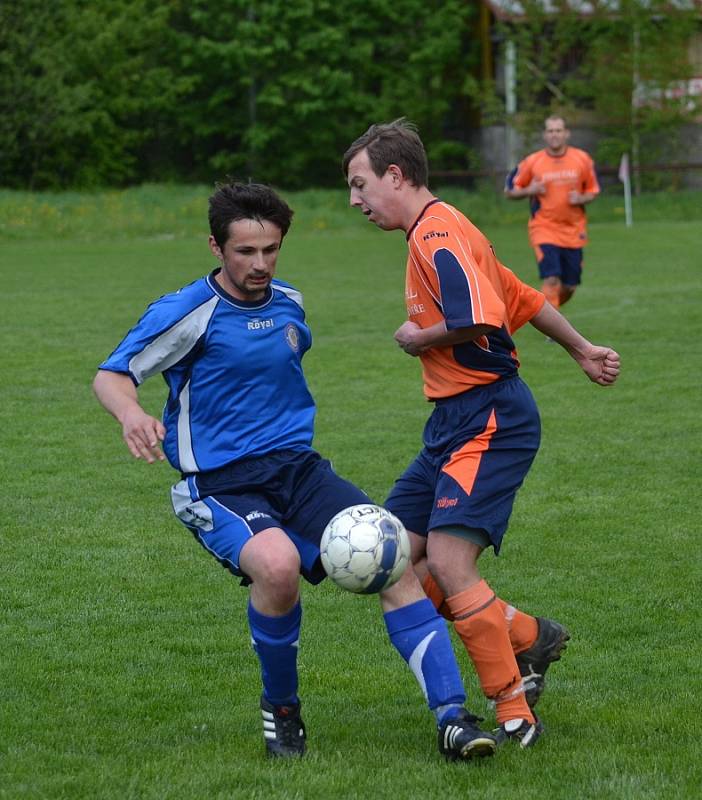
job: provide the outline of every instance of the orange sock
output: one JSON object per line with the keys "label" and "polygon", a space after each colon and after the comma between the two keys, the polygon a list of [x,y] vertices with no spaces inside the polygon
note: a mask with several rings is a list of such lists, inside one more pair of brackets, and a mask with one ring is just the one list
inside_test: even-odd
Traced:
{"label": "orange sock", "polygon": [[521,679],[510,640],[504,612],[486,581],[482,580],[474,586],[446,599],[446,603],[454,618],[454,625],[475,667],[483,691],[486,697],[495,701],[497,721],[501,723],[512,719],[523,718],[531,722],[535,721],[522,690]]}
{"label": "orange sock", "polygon": [[[510,605],[500,598],[496,596],[496,602],[502,610],[506,621],[512,648],[515,654],[520,653],[530,648],[534,643],[538,635],[538,624],[535,618]],[[431,574],[427,573],[422,583],[425,593],[440,614],[448,620],[453,622],[453,616],[445,601],[445,596]]]}
{"label": "orange sock", "polygon": [[559,293],[559,301],[561,306],[568,302],[571,298],[573,296],[573,292],[562,287]]}
{"label": "orange sock", "polygon": [[436,582],[431,574],[427,572],[422,582],[422,586],[428,598],[432,602],[438,613],[448,620],[453,622],[453,617],[446,603],[444,594]]}
{"label": "orange sock", "polygon": [[544,284],[542,287],[542,291],[545,296],[547,300],[554,308],[559,309],[561,303],[560,296],[560,292],[558,288],[553,286],[549,284]]}
{"label": "orange sock", "polygon": [[536,618],[525,613],[510,605],[500,598],[496,598],[496,602],[501,608],[507,624],[510,640],[514,653],[517,654],[529,649],[534,643],[538,635],[538,624]]}

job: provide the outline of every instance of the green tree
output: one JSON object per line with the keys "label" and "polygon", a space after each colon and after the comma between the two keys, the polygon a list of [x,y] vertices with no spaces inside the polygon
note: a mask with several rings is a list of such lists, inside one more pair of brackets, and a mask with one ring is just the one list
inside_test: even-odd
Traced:
{"label": "green tree", "polygon": [[406,114],[420,125],[430,145],[443,137],[442,122],[461,91],[461,75],[471,7],[463,1],[373,0],[361,6],[352,0],[269,0],[262,2],[223,0],[215,8],[206,0],[183,3],[173,22],[178,34],[180,67],[193,75],[194,85],[178,111],[179,140],[186,152],[192,152],[192,176],[227,172],[272,181],[290,187],[339,183],[340,151],[372,122]]}
{"label": "green tree", "polygon": [[5,0],[0,6],[0,149],[3,185],[54,188],[124,183],[142,176],[147,146],[159,137],[159,124],[187,86],[187,79],[176,76],[163,64],[168,37],[168,6],[148,0],[102,0],[98,3],[76,0],[48,3],[38,0]]}
{"label": "green tree", "polygon": [[0,6],[0,151],[4,185],[38,187],[92,186],[168,178],[208,180],[228,174],[268,181],[291,188],[312,185],[339,185],[340,152],[372,122],[404,115],[418,123],[436,166],[463,166],[470,156],[460,134],[447,143],[447,122],[463,98],[463,85],[475,44],[470,36],[473,6],[462,0],[370,0],[362,6],[353,0],[222,0],[93,0],[5,0]]}

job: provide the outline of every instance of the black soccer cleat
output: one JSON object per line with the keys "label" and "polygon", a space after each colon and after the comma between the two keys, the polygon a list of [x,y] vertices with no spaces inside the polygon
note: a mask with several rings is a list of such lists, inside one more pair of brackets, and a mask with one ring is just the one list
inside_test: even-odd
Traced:
{"label": "black soccer cleat", "polygon": [[532,747],[544,732],[544,727],[538,717],[535,717],[535,723],[530,723],[526,719],[510,720],[501,724],[494,732],[498,745],[501,745],[508,741],[518,742],[519,746],[524,749]]}
{"label": "black soccer cleat", "polygon": [[559,623],[549,619],[537,617],[538,629],[538,634],[535,642],[529,649],[516,655],[516,660],[521,676],[527,702],[531,710],[536,705],[545,687],[545,674],[551,663],[560,659],[562,653],[566,648],[570,635],[566,628]]}
{"label": "black soccer cleat", "polygon": [[481,719],[471,714],[465,709],[461,709],[458,715],[443,722],[438,728],[438,744],[440,752],[449,760],[468,760],[480,757],[492,756],[496,752],[497,742],[495,736],[478,728],[476,723]]}
{"label": "black soccer cleat", "polygon": [[262,696],[260,704],[263,721],[263,729],[267,755],[271,757],[299,757],[305,754],[305,742],[306,738],[305,727],[300,715],[300,704],[290,705],[274,706]]}

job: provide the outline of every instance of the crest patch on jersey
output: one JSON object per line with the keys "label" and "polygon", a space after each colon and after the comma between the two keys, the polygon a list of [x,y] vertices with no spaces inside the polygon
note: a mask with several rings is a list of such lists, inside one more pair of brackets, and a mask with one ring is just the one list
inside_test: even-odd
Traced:
{"label": "crest patch on jersey", "polygon": [[294,324],[290,323],[285,327],[285,337],[287,342],[291,349],[295,352],[299,352],[299,334],[297,328]]}

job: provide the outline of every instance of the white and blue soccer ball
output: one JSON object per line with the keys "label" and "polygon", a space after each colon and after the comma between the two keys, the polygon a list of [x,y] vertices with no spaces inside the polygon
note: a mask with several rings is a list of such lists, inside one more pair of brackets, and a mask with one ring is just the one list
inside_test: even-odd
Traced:
{"label": "white and blue soccer ball", "polygon": [[369,594],[379,592],[390,587],[400,579],[410,561],[410,544],[408,535],[401,521],[384,508],[370,504],[361,504],[349,507],[336,514],[327,525],[320,542],[321,560],[325,570],[332,581],[342,588],[352,592]]}

